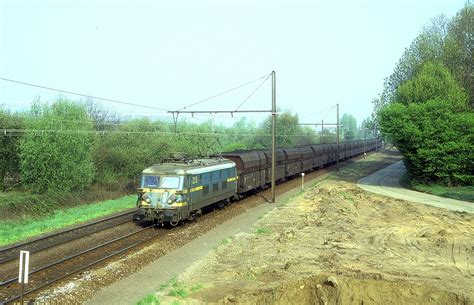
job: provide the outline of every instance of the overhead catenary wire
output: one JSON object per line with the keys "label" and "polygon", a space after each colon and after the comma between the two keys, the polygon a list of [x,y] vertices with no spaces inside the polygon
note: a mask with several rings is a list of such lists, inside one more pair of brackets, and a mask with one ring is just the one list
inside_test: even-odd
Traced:
{"label": "overhead catenary wire", "polygon": [[[170,131],[129,131],[93,130],[84,130],[52,129],[10,129],[0,128],[0,136],[9,134],[28,133],[38,134],[53,133],[85,134],[126,134],[149,135],[187,135],[194,136],[198,135],[207,136],[244,136],[267,137],[271,137],[271,135],[267,133],[237,133],[215,132],[181,132],[177,133]],[[287,134],[283,135],[276,135],[279,136],[306,137],[311,136],[306,134]]]}
{"label": "overhead catenary wire", "polygon": [[204,102],[220,96],[236,90],[248,85],[257,81],[265,78],[269,76],[270,75],[265,75],[258,78],[247,82],[240,85],[224,91],[214,95],[198,101],[186,106],[181,108],[177,110],[178,112],[182,110],[184,110],[197,105]]}
{"label": "overhead catenary wire", "polygon": [[326,118],[329,113],[334,109],[337,107],[334,105],[332,106],[330,106],[316,112],[311,112],[313,113],[306,114],[300,117],[300,119],[304,118],[308,118],[310,116],[315,115],[313,114],[324,113],[318,117],[322,119]]}
{"label": "overhead catenary wire", "polygon": [[269,78],[271,75],[270,73],[253,91],[249,94],[239,106],[235,109],[236,111],[240,109],[240,107],[244,105],[262,86]]}
{"label": "overhead catenary wire", "polygon": [[104,98],[86,94],[74,92],[72,91],[54,88],[36,84],[15,80],[7,78],[0,77],[0,80],[14,83],[32,87],[63,93],[83,97],[88,98],[115,103],[144,108],[158,110],[163,111],[167,111],[170,109],[161,108],[159,107],[149,106],[123,101],[108,98]]}

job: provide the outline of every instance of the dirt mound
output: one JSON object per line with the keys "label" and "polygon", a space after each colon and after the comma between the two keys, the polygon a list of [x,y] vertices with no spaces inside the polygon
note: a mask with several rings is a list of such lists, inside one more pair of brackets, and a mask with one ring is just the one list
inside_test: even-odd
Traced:
{"label": "dirt mound", "polygon": [[243,234],[234,238],[180,277],[181,281],[203,284],[205,288],[186,300],[180,300],[188,304],[199,303],[292,304],[470,304],[474,296],[474,269],[471,264],[474,259],[474,215],[451,212],[431,207],[388,198],[366,192],[347,182],[326,180],[316,185],[302,195],[272,211],[259,221],[252,234]]}
{"label": "dirt mound", "polygon": [[325,304],[331,305],[342,304],[469,304],[469,300],[462,296],[435,288],[423,285],[417,285],[404,281],[399,281],[391,282],[378,279],[360,278],[351,278],[320,275],[310,277],[297,281],[284,284],[273,289],[268,289],[259,290],[234,298],[226,297],[219,301],[223,303],[256,304],[316,304],[320,305]]}

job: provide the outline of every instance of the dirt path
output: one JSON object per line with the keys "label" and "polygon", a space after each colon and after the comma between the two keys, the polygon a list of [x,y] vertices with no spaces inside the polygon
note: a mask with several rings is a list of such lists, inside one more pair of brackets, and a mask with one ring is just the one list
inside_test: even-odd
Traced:
{"label": "dirt path", "polygon": [[189,267],[175,279],[164,283],[157,281],[154,296],[164,304],[343,304],[472,304],[474,297],[474,215],[454,212],[386,197],[364,191],[357,187],[355,181],[368,174],[366,168],[377,164],[377,157],[372,156],[361,162],[355,163],[306,189],[303,193],[267,213],[249,230],[235,235]]}
{"label": "dirt path", "polygon": [[403,188],[399,182],[400,177],[406,173],[406,168],[401,160],[385,168],[359,180],[356,185],[367,191],[412,202],[416,202],[450,210],[463,212],[474,213],[474,204],[469,202],[446,198],[423,193]]}

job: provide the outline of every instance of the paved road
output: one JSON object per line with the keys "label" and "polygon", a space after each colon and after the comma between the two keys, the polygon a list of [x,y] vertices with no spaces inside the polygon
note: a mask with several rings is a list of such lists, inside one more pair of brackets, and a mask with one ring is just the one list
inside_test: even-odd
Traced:
{"label": "paved road", "polygon": [[400,161],[359,180],[356,184],[363,189],[375,193],[391,197],[424,204],[455,211],[474,213],[474,203],[441,197],[409,190],[402,187],[399,182],[400,177],[407,171],[402,161]]}

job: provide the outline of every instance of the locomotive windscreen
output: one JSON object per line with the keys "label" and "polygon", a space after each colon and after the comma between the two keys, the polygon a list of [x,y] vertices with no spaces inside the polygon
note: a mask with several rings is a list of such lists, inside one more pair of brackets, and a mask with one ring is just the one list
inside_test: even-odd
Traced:
{"label": "locomotive windscreen", "polygon": [[162,176],[144,175],[142,178],[141,188],[148,188],[171,189],[177,189],[182,188],[182,184],[183,178],[182,176]]}

